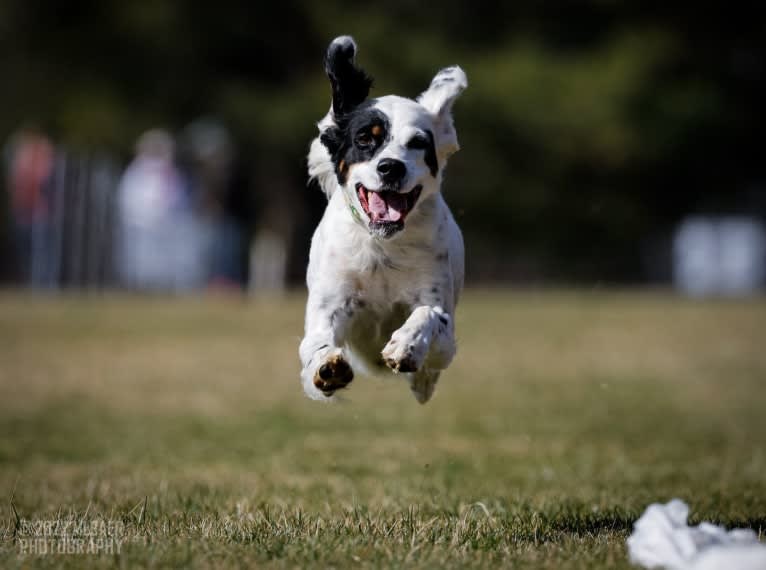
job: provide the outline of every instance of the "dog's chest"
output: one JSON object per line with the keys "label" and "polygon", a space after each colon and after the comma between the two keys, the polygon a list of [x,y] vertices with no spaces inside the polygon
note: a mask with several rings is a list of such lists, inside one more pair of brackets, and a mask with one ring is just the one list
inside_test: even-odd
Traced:
{"label": "dog's chest", "polygon": [[397,303],[409,305],[417,302],[418,292],[425,275],[433,271],[431,256],[426,255],[415,248],[405,253],[370,252],[353,255],[347,261],[343,270],[345,274],[342,281],[349,284],[352,290],[351,294],[360,304],[380,313],[384,313]]}
{"label": "dog's chest", "polygon": [[380,265],[374,269],[361,272],[351,279],[353,289],[347,341],[355,354],[364,358],[368,366],[381,366],[380,352],[392,333],[403,325],[418,300],[416,272]]}

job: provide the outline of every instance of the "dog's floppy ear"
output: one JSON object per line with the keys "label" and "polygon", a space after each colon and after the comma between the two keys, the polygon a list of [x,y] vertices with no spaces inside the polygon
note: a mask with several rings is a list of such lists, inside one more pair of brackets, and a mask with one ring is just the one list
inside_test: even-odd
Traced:
{"label": "dog's floppy ear", "polygon": [[327,50],[324,62],[326,72],[332,86],[332,106],[333,114],[338,117],[348,113],[365,100],[369,93],[373,80],[365,71],[355,65],[354,60],[357,49],[356,44],[351,36],[340,36],[333,40]]}
{"label": "dog's floppy ear", "polygon": [[453,103],[467,86],[467,78],[461,67],[453,66],[440,70],[433,79],[428,89],[419,96],[417,101],[434,116],[436,124],[435,142],[437,154],[443,160],[458,150],[459,146],[451,112]]}
{"label": "dog's floppy ear", "polygon": [[333,40],[327,50],[324,61],[324,66],[332,87],[332,103],[329,111],[318,124],[320,135],[312,141],[308,157],[308,167],[310,179],[316,179],[329,199],[338,185],[334,163],[343,141],[343,133],[341,127],[344,117],[367,98],[372,84],[372,78],[354,64],[356,45],[351,36],[341,36]]}

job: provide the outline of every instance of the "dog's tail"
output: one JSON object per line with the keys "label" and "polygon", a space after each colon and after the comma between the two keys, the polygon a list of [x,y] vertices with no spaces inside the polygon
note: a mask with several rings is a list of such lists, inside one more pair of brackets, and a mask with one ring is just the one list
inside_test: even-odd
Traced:
{"label": "dog's tail", "polygon": [[[331,156],[326,146],[321,142],[320,137],[316,137],[311,143],[308,158],[308,166],[309,182],[316,181],[328,199],[330,198],[337,187],[337,181],[334,164]],[[325,131],[329,127],[335,125],[331,109],[326,116],[318,123],[320,133]]]}

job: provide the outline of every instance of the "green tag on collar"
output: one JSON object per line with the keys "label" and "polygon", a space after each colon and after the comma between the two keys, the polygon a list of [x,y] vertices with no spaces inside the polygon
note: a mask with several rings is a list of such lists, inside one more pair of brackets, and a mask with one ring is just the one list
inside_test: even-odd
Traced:
{"label": "green tag on collar", "polygon": [[342,186],[342,191],[345,201],[349,208],[353,217],[360,225],[364,226],[364,221],[361,216],[357,209],[354,205],[350,196],[345,186]]}

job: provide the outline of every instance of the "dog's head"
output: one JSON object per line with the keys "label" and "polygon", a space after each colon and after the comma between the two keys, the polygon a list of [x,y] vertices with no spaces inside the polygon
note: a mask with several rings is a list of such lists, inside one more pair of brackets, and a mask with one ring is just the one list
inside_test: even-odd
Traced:
{"label": "dog's head", "polygon": [[325,59],[325,68],[332,87],[332,107],[327,116],[319,123],[320,135],[313,143],[309,156],[309,174],[319,180],[328,197],[339,186],[344,193],[351,213],[375,235],[386,239],[404,229],[407,217],[429,196],[439,191],[442,172],[449,156],[459,149],[451,113],[452,104],[467,85],[465,73],[457,66],[441,70],[433,79],[428,89],[415,100],[396,96],[367,99],[373,80],[354,63],[356,45],[350,36],[341,36],[330,44]]}

